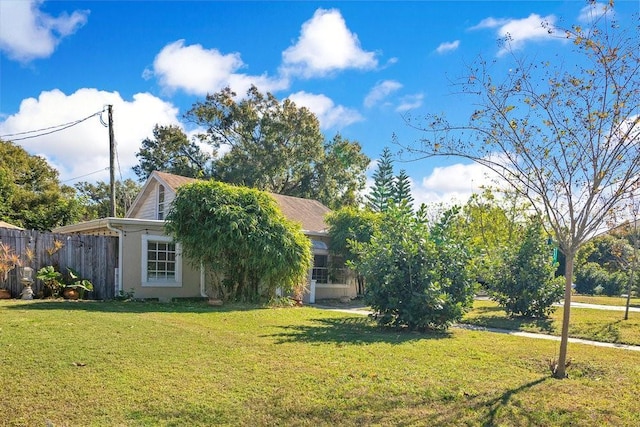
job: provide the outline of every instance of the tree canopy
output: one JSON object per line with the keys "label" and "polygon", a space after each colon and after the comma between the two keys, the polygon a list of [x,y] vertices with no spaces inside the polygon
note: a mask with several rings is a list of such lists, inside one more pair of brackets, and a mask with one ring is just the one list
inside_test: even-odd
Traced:
{"label": "tree canopy", "polygon": [[472,160],[493,170],[529,201],[551,230],[566,258],[565,300],[560,349],[555,377],[565,377],[574,258],[579,248],[602,228],[606,218],[616,210],[640,180],[640,90],[640,33],[636,16],[632,27],[626,28],[613,21],[612,2],[606,6],[591,1],[593,21],[586,26],[574,26],[565,30],[547,27],[548,32],[571,42],[562,56],[539,58],[531,62],[514,54],[503,58],[512,61],[505,76],[495,73],[490,63],[481,59],[466,70],[458,91],[470,97],[469,104],[477,106],[467,123],[452,123],[442,116],[429,114],[423,124],[411,123],[425,132],[422,141],[407,148],[421,157],[430,156],[458,156]]}
{"label": "tree canopy", "polygon": [[80,217],[79,203],[76,199],[74,188],[59,183],[58,172],[49,165],[45,159],[39,156],[31,155],[21,147],[13,143],[0,140],[0,219],[18,226],[30,229],[47,230],[74,222]]}
{"label": "tree canopy", "polygon": [[356,270],[358,288],[357,290],[358,294],[363,294],[365,289],[364,277],[358,270],[359,253],[355,248],[358,243],[362,244],[369,243],[372,235],[377,227],[381,217],[380,214],[372,212],[371,210],[361,210],[350,206],[332,212],[326,216],[325,220],[329,226],[330,245],[329,245],[331,253],[338,256],[343,257],[346,263]]}
{"label": "tree canopy", "polygon": [[213,291],[221,299],[252,301],[275,296],[276,287],[284,292],[292,291],[304,283],[311,261],[311,241],[303,234],[299,225],[291,223],[282,215],[274,199],[266,193],[258,190],[232,186],[224,183],[211,181],[193,183],[180,187],[167,217],[166,230],[177,242],[181,243],[185,257],[196,265],[202,264],[212,272]]}
{"label": "tree canopy", "polygon": [[271,94],[263,94],[253,85],[242,100],[236,100],[236,94],[228,88],[207,96],[205,100],[195,103],[185,118],[205,129],[200,140],[212,145],[214,149],[222,154],[212,160],[212,177],[220,181],[259,189],[279,194],[315,199],[333,208],[346,204],[355,204],[365,184],[365,173],[369,160],[362,152],[359,144],[336,135],[331,141],[326,142],[315,115],[305,107],[299,107],[289,99],[281,101]]}
{"label": "tree canopy", "polygon": [[204,152],[195,141],[189,141],[187,136],[182,129],[176,126],[165,126],[155,125],[153,132],[153,138],[148,138],[142,141],[142,147],[136,155],[140,163],[132,168],[141,181],[145,181],[154,170],[195,178],[208,178],[211,174],[211,161],[214,155]]}
{"label": "tree canopy", "polygon": [[[104,181],[100,181],[93,183],[83,181],[74,184],[79,200],[83,208],[82,220],[88,220],[107,217],[110,216],[110,184]],[[127,211],[140,190],[141,186],[131,179],[127,179],[123,181],[116,181],[115,185],[116,189],[116,217],[124,217]]]}

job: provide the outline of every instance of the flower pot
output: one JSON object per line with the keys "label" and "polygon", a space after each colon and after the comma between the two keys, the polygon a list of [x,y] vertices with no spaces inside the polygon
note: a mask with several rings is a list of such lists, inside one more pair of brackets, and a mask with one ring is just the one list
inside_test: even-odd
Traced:
{"label": "flower pot", "polygon": [[2,288],[4,289],[0,289],[0,299],[9,299],[11,298],[11,294],[10,290],[6,289]]}
{"label": "flower pot", "polygon": [[73,288],[65,288],[63,292],[63,298],[71,300],[75,300],[79,299],[79,291]]}

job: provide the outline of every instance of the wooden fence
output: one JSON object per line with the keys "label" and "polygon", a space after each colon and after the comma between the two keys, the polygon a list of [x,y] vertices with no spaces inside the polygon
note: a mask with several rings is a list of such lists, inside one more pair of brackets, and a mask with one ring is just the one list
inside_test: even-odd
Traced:
{"label": "wooden fence", "polygon": [[[60,234],[27,230],[0,228],[0,241],[12,248],[21,259],[24,265],[34,269],[34,281],[32,287],[36,295],[43,290],[43,283],[35,278],[37,270],[45,266],[52,265],[63,274],[67,272],[67,267],[71,267],[93,283],[94,290],[84,296],[90,299],[112,299],[115,295],[116,270],[118,257],[118,238],[107,236],[79,235]],[[7,280],[4,284],[0,276],[0,287],[9,288],[14,298],[18,298],[24,286],[18,280],[17,269],[13,269],[9,274]],[[31,251],[33,255],[32,260],[28,260],[27,254]]]}

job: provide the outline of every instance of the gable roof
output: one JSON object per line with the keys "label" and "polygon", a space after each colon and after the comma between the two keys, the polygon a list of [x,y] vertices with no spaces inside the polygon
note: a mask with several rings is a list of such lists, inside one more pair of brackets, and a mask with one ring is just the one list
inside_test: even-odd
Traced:
{"label": "gable roof", "polygon": [[[297,197],[268,193],[275,199],[283,214],[287,219],[301,224],[302,229],[306,232],[325,234],[328,227],[324,220],[325,215],[331,211],[330,209],[318,201]],[[128,217],[136,207],[138,201],[151,186],[148,184],[155,179],[175,194],[180,186],[202,180],[167,173],[165,172],[153,171],[133,203],[130,210],[127,214]]]}

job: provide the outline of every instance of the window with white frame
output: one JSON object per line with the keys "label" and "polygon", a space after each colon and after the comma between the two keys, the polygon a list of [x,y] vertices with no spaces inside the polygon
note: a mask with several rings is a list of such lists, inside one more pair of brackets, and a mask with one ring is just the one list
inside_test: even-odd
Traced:
{"label": "window with white frame", "polygon": [[166,236],[142,235],[142,286],[175,286],[179,287],[182,285],[180,248],[179,244],[173,242],[171,238]]}
{"label": "window with white frame", "polygon": [[164,186],[160,184],[157,189],[157,218],[158,220],[162,220],[164,219],[165,211],[165,188]]}
{"label": "window with white frame", "polygon": [[319,284],[325,284],[329,283],[328,257],[328,255],[323,255],[315,254],[314,257],[314,263],[312,271],[312,280],[314,280]]}

